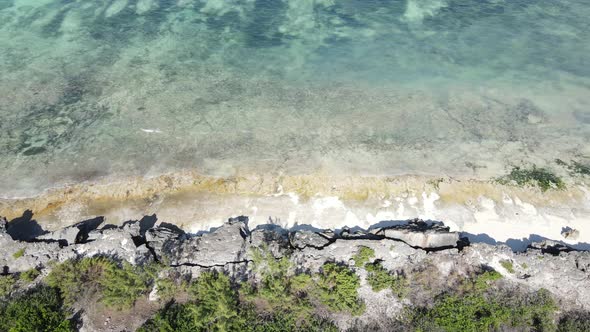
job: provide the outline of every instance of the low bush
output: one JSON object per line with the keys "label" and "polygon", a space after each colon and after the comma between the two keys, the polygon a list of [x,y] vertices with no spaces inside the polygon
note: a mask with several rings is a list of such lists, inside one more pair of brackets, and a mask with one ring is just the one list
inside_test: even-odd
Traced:
{"label": "low bush", "polygon": [[134,266],[126,262],[119,263],[110,258],[102,257],[92,257],[79,260],[70,260],[58,265],[54,266],[46,281],[48,285],[60,289],[65,302],[69,306],[73,305],[78,299],[91,297],[94,293],[100,294],[101,301],[107,305],[114,308],[123,309],[131,307],[138,297],[147,292],[156,275],[157,268],[153,266]]}
{"label": "low bush", "polygon": [[557,332],[585,332],[590,331],[590,312],[577,311],[573,311],[564,314],[560,319],[558,323]]}
{"label": "low bush", "polygon": [[353,257],[355,264],[356,267],[363,267],[369,260],[375,256],[375,253],[373,249],[365,246],[360,246],[358,253]]}
{"label": "low bush", "polygon": [[214,272],[205,272],[193,283],[189,287],[189,291],[193,298],[192,302],[180,305],[174,303],[160,312],[152,319],[145,324],[139,331],[177,331],[181,332],[186,331],[238,331],[245,323],[239,314],[237,293],[233,290],[229,279],[226,275]]}
{"label": "low bush", "polygon": [[359,277],[351,270],[347,267],[332,263],[326,263],[322,268],[317,281],[317,289],[316,293],[321,303],[327,306],[330,310],[338,312],[348,312],[354,315],[360,314],[364,311],[365,307],[364,303],[359,299],[357,290],[360,285]]}
{"label": "low bush", "polygon": [[0,276],[0,299],[9,295],[13,291],[16,281],[13,275],[7,275],[5,276]]}
{"label": "low bush", "polygon": [[0,304],[0,331],[21,332],[60,332],[73,331],[71,322],[66,319],[67,313],[63,308],[61,298],[58,290],[50,287],[42,287],[33,290],[14,299]]}
{"label": "low bush", "polygon": [[406,296],[409,290],[409,283],[404,275],[391,272],[385,269],[379,261],[374,263],[368,263],[364,266],[368,273],[367,276],[367,281],[373,291],[377,292],[389,288],[398,298],[402,298]]}
{"label": "low bush", "polygon": [[115,264],[108,265],[107,269],[104,271],[103,278],[99,280],[102,294],[101,301],[112,308],[124,309],[132,307],[135,302],[139,297],[148,292],[155,277],[155,272],[151,266],[146,266],[142,267],[132,265],[127,262],[123,262],[121,267]]}
{"label": "low bush", "polygon": [[459,288],[460,292],[442,294],[436,298],[433,306],[428,308],[424,307],[411,309],[408,314],[408,319],[415,330],[420,331],[446,331],[453,332],[510,330],[527,331],[552,331],[556,328],[553,319],[557,308],[548,291],[542,289],[536,292],[530,293],[492,291],[489,283],[499,279],[498,273],[492,272],[487,272]]}
{"label": "low bush", "polygon": [[21,273],[19,277],[20,279],[27,283],[31,283],[32,282],[40,275],[40,271],[36,269],[32,268],[34,269],[31,269]]}

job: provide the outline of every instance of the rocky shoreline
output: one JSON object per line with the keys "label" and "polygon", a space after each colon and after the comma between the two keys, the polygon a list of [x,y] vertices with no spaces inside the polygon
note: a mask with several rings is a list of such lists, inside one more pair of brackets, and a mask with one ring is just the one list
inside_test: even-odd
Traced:
{"label": "rocky shoreline", "polygon": [[[495,271],[501,275],[506,285],[527,291],[547,290],[554,296],[562,311],[590,310],[590,252],[577,250],[555,242],[547,241],[532,244],[523,252],[515,253],[508,246],[471,243],[457,232],[452,232],[440,222],[413,220],[402,222],[384,222],[366,230],[358,228],[334,230],[316,229],[310,226],[300,225],[288,230],[273,224],[260,225],[249,230],[247,217],[232,218],[222,226],[199,234],[188,234],[173,224],[157,223],[157,216],[147,216],[140,220],[124,222],[121,226],[105,225],[103,218],[95,218],[52,232],[42,232],[33,238],[25,238],[16,228],[24,226],[3,219],[0,225],[0,263],[3,275],[17,275],[34,269],[40,272],[41,277],[35,278],[39,283],[55,264],[86,257],[106,256],[135,265],[144,265],[157,262],[171,271],[196,278],[205,271],[213,269],[226,273],[235,280],[245,279],[252,273],[253,251],[265,249],[276,259],[287,257],[300,271],[317,272],[329,261],[354,267],[359,248],[370,248],[374,253],[374,259],[387,270],[402,271],[410,277],[421,271],[428,270],[429,285],[442,291],[450,286],[448,281],[485,271]],[[404,306],[422,304],[426,299],[423,293],[402,300],[382,292],[374,292],[365,286],[358,289],[359,296],[366,304],[367,310],[353,321],[372,322],[385,311],[392,315],[400,314]],[[123,321],[114,326],[104,325],[85,317],[81,331],[126,330],[137,328],[138,322]],[[353,317],[344,315],[332,315],[340,329],[351,327]],[[157,299],[157,291],[153,289],[150,300]],[[359,268],[356,273],[362,276],[367,272]]]}

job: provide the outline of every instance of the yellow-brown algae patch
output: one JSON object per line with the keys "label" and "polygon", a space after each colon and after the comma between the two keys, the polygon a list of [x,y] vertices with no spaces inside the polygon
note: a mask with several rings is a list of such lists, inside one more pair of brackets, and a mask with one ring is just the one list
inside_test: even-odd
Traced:
{"label": "yellow-brown algae patch", "polygon": [[[577,187],[570,187],[566,190],[551,190],[542,192],[536,188],[523,188],[500,185],[489,181],[444,179],[441,183],[436,177],[416,176],[383,177],[373,176],[360,176],[292,175],[270,176],[248,175],[223,178],[203,175],[191,170],[149,178],[139,177],[92,183],[82,183],[63,188],[54,189],[36,197],[21,199],[7,199],[0,201],[0,214],[10,219],[21,216],[24,210],[31,209],[36,217],[53,215],[57,211],[73,204],[84,206],[87,212],[107,211],[111,207],[132,206],[140,210],[146,210],[155,201],[162,199],[169,200],[187,194],[200,192],[223,195],[255,196],[259,197],[291,193],[296,195],[300,201],[304,202],[314,197],[336,197],[348,204],[359,205],[375,205],[378,201],[398,198],[421,197],[423,193],[436,192],[440,197],[436,204],[451,204],[470,205],[482,196],[501,204],[505,196],[518,198],[523,201],[537,206],[550,207],[573,207],[587,199],[583,190]],[[432,185],[433,181],[437,181],[438,187]]]}

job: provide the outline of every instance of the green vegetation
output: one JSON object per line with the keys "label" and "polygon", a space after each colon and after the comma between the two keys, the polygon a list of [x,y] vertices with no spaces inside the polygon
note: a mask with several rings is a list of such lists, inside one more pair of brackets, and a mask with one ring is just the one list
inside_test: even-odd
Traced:
{"label": "green vegetation", "polygon": [[583,312],[575,311],[573,312],[569,312],[562,316],[558,323],[557,332],[585,332],[590,331],[590,312]]}
{"label": "green vegetation", "polygon": [[0,276],[0,299],[5,297],[9,295],[12,291],[16,282],[15,278],[11,275],[7,275],[5,276]]}
{"label": "green vegetation", "polygon": [[322,268],[317,281],[317,294],[321,302],[333,311],[342,312],[348,312],[354,315],[360,314],[364,311],[365,307],[364,303],[359,299],[357,290],[360,285],[360,279],[355,273],[346,267],[332,263],[327,263]]}
{"label": "green vegetation", "polygon": [[25,252],[24,248],[17,251],[13,254],[13,258],[16,259],[17,259],[23,256]]}
{"label": "green vegetation", "polygon": [[476,290],[477,291],[484,291],[488,289],[495,281],[502,279],[502,275],[499,273],[495,271],[485,271],[485,272],[477,276],[473,281],[472,285],[472,289]]}
{"label": "green vegetation", "polygon": [[409,290],[409,285],[405,276],[401,274],[397,274],[387,271],[382,265],[378,260],[377,262],[365,264],[365,268],[368,272],[367,281],[372,288],[372,290],[377,292],[381,290],[389,288],[398,298],[404,298],[407,294]]}
{"label": "green vegetation", "polygon": [[[298,304],[283,303],[283,309],[280,303],[273,303],[277,299],[290,297],[289,293],[283,288],[275,290],[278,294],[270,294],[271,290],[276,284],[270,283],[263,293],[258,293],[250,287],[246,294],[236,292],[234,287],[227,276],[221,273],[213,272],[205,272],[194,282],[188,287],[193,301],[183,304],[174,303],[161,311],[141,328],[139,332],[206,331],[269,331],[337,331],[332,323],[316,318],[308,311],[306,316],[300,316],[302,312],[293,309]],[[269,268],[277,274],[284,272],[285,267],[284,262]],[[271,310],[258,313],[255,305],[261,305]],[[299,284],[300,280],[295,280],[292,284]],[[240,297],[249,297],[240,301]],[[271,301],[263,304],[259,301]]]}
{"label": "green vegetation", "polygon": [[375,253],[373,249],[365,246],[361,246],[360,245],[358,253],[354,256],[355,267],[363,267],[369,260],[375,256]]}
{"label": "green vegetation", "polygon": [[109,265],[104,274],[102,279],[99,281],[102,289],[102,302],[108,306],[120,309],[124,309],[132,307],[136,300],[142,295],[148,293],[156,275],[155,271],[155,267],[151,266],[137,267],[123,261],[122,266],[113,264]]}
{"label": "green vegetation", "polygon": [[64,332],[73,330],[70,321],[66,319],[67,313],[63,308],[61,298],[57,289],[46,287],[41,287],[12,300],[0,304],[0,331],[19,332]]}
{"label": "green vegetation", "polygon": [[173,299],[176,294],[182,290],[184,285],[182,285],[173,280],[168,278],[157,279],[156,283],[157,293],[159,297],[161,302],[167,302]]}
{"label": "green vegetation", "polygon": [[[232,280],[224,273],[213,271],[203,272],[198,278],[190,281],[168,270],[168,278],[157,279],[158,265],[135,266],[106,257],[87,258],[69,261],[53,266],[51,273],[44,280],[40,280],[38,270],[23,272],[18,280],[15,275],[0,276],[0,331],[18,332],[39,331],[71,331],[74,324],[67,319],[72,313],[71,304],[87,305],[87,301],[101,301],[110,308],[123,309],[131,307],[139,297],[146,296],[154,283],[165,306],[138,330],[142,332],[202,331],[291,332],[338,331],[333,322],[326,318],[328,313],[361,314],[365,307],[358,295],[359,279],[354,269],[335,263],[325,263],[317,273],[298,272],[288,257],[276,258],[269,251],[256,249],[253,253],[253,274],[246,280]],[[527,294],[517,288],[507,289],[501,274],[495,271],[483,271],[466,279],[457,275],[449,280],[450,287],[444,287],[444,292],[433,296],[432,304],[416,307],[406,307],[403,317],[383,317],[388,327],[379,326],[380,330],[437,331],[539,331],[576,332],[589,330],[590,312],[569,312],[557,320],[557,308],[549,292],[543,289]],[[391,289],[395,295],[401,298],[408,296],[412,286],[420,282],[415,272],[407,279],[404,273],[385,269],[380,261],[368,262],[375,254],[370,248],[360,247],[354,262],[363,261],[367,274],[367,282],[374,290]],[[41,285],[25,293],[14,290],[20,285],[31,280],[39,280]],[[500,263],[513,274],[513,263],[507,260]],[[367,330],[367,326],[355,326],[353,330]],[[182,292],[189,296],[175,297]]]}
{"label": "green vegetation", "polygon": [[232,288],[229,278],[223,274],[212,272],[205,272],[194,283],[190,285],[190,291],[194,301],[183,305],[173,304],[159,313],[139,331],[239,331],[241,326],[245,324],[238,311],[238,305],[237,294]]}
{"label": "green vegetation", "polygon": [[509,329],[529,331],[551,331],[556,329],[552,319],[557,308],[549,292],[543,289],[530,294],[523,294],[514,291],[504,293],[492,290],[491,286],[502,277],[496,272],[486,272],[476,277],[465,281],[456,291],[442,294],[435,298],[434,306],[426,308],[415,308],[407,313],[410,324],[417,331],[447,331],[451,332],[492,331]]}
{"label": "green vegetation", "polygon": [[550,189],[565,189],[565,184],[562,179],[547,169],[534,166],[530,169],[523,169],[515,166],[509,174],[495,180],[501,184],[507,185],[530,186],[538,186],[542,191],[546,191]]}
{"label": "green vegetation", "polygon": [[30,269],[20,274],[20,279],[27,283],[30,283],[34,281],[40,274],[40,272],[36,269]]}
{"label": "green vegetation", "polygon": [[55,266],[45,281],[50,285],[60,290],[66,304],[71,305],[81,298],[87,297],[95,293],[101,294],[101,301],[108,306],[120,309],[130,308],[138,297],[148,292],[156,274],[155,266],[138,267],[125,262],[120,264],[112,259],[104,257],[93,257],[69,261]]}
{"label": "green vegetation", "polygon": [[500,262],[501,266],[505,269],[510,273],[514,273],[515,272],[512,261],[507,260],[503,260],[501,261]]}
{"label": "green vegetation", "polygon": [[297,317],[305,318],[311,314],[313,308],[309,300],[308,295],[312,290],[313,283],[310,275],[304,274],[295,275],[289,273],[291,266],[289,259],[285,257],[276,260],[268,250],[262,250],[254,249],[253,256],[254,270],[261,276],[261,280],[257,283],[253,282],[251,283],[247,282],[242,284],[240,290],[240,294],[243,301],[253,305],[262,312],[282,312]]}
{"label": "green vegetation", "polygon": [[318,274],[294,273],[290,260],[286,257],[277,259],[266,249],[254,249],[252,253],[254,270],[257,277],[238,283],[232,282],[226,274],[215,272],[205,272],[196,280],[187,285],[190,301],[184,304],[172,303],[161,311],[141,328],[142,332],[161,331],[318,331],[338,331],[330,321],[318,318],[317,311],[320,307],[325,307],[333,311],[357,314],[362,312],[364,305],[358,298],[357,292],[360,282],[355,273],[346,267],[331,263],[324,265]]}

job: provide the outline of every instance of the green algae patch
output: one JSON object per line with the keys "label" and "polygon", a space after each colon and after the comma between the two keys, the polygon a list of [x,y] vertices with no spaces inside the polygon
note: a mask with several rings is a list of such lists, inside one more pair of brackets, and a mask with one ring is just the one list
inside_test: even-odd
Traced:
{"label": "green algae patch", "polygon": [[509,174],[496,179],[497,183],[505,185],[516,185],[521,187],[532,186],[539,187],[543,192],[552,189],[562,190],[566,188],[564,181],[550,170],[545,168],[538,168],[534,165],[531,169],[526,169],[519,167],[514,167]]}
{"label": "green algae patch", "polygon": [[569,164],[564,161],[560,159],[556,159],[555,162],[559,165],[564,167],[568,169],[571,175],[578,176],[590,176],[590,164],[587,164],[576,161],[572,161]]}

